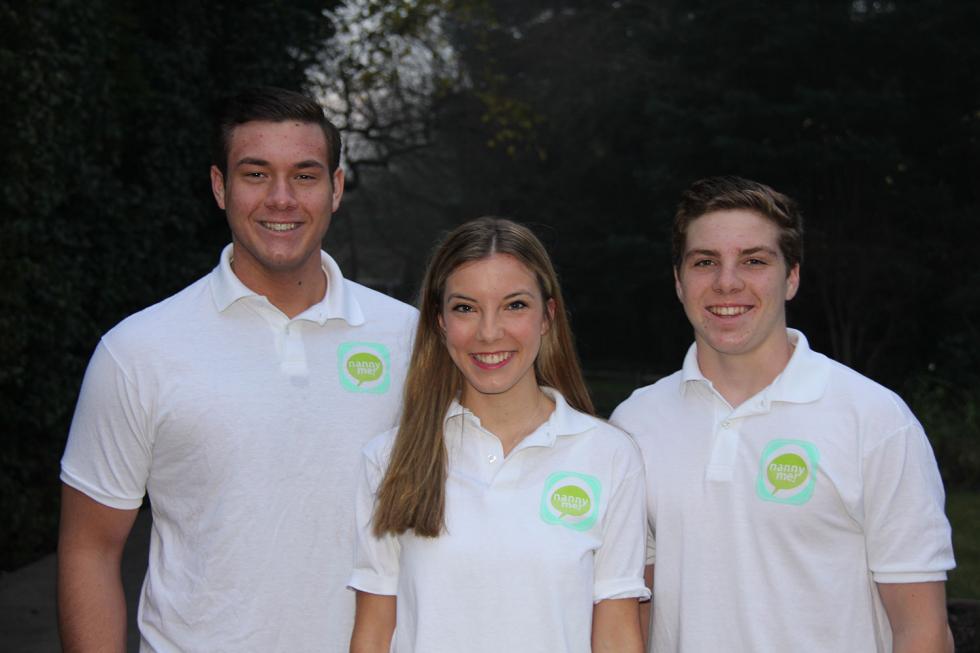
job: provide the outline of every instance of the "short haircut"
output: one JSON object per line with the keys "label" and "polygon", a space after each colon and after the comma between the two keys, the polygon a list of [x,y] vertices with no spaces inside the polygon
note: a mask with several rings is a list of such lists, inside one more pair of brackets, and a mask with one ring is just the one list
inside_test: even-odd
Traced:
{"label": "short haircut", "polygon": [[741,209],[754,212],[776,224],[779,230],[779,247],[789,270],[803,261],[803,218],[795,202],[789,197],[764,184],[735,176],[719,176],[702,179],[695,182],[683,193],[675,214],[672,232],[672,255],[674,268],[680,269],[685,252],[687,231],[693,221],[705,215],[716,211]]}
{"label": "short haircut", "polygon": [[322,106],[313,99],[303,94],[275,87],[257,87],[244,90],[221,101],[218,106],[212,132],[212,163],[217,166],[223,175],[227,175],[227,167],[232,133],[236,126],[255,121],[281,122],[294,121],[319,125],[323,131],[327,145],[328,171],[332,174],[339,165],[342,144],[339,131],[325,116]]}

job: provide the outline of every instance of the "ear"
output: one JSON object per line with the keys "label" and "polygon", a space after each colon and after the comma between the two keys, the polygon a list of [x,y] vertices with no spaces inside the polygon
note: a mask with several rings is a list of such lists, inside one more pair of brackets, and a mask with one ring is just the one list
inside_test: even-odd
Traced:
{"label": "ear", "polygon": [[343,168],[339,166],[334,171],[332,175],[332,208],[331,212],[336,212],[340,205],[345,183],[345,174]]}
{"label": "ear", "polygon": [[540,334],[543,336],[549,332],[556,313],[556,302],[553,297],[546,301],[546,309],[544,319],[542,323]]}
{"label": "ear", "polygon": [[441,310],[437,316],[439,326],[443,335],[445,335],[446,328],[445,323],[444,317]]}
{"label": "ear", "polygon": [[785,298],[786,301],[791,300],[796,294],[798,290],[800,281],[800,264],[796,263],[789,271],[787,278],[787,288]]}
{"label": "ear", "polygon": [[223,176],[217,165],[212,165],[210,169],[211,186],[214,197],[219,207],[223,210],[226,208],[225,201],[225,185]]}
{"label": "ear", "polygon": [[678,298],[682,304],[684,300],[682,284],[681,283],[679,269],[675,266],[673,269],[675,284],[675,291]]}

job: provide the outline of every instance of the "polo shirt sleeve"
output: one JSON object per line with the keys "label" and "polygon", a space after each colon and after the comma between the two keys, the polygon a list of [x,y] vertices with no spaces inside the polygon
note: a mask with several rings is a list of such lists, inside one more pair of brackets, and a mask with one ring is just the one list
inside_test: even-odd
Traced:
{"label": "polo shirt sleeve", "polygon": [[353,570],[348,584],[349,588],[379,595],[393,595],[397,593],[400,547],[396,536],[390,533],[377,538],[372,531],[372,523],[377,492],[383,477],[384,468],[372,453],[377,450],[370,443],[362,456],[361,470],[355,497],[355,549]]}
{"label": "polo shirt sleeve", "polygon": [[148,412],[140,399],[138,388],[103,340],[96,349],[85,374],[61,465],[60,480],[102,504],[119,509],[140,508],[146,489],[152,451]]}
{"label": "polo shirt sleeve", "polygon": [[944,512],[944,491],[934,455],[921,426],[909,413],[910,421],[883,439],[866,454],[863,463],[865,491],[863,504],[869,568],[875,581],[879,583],[908,583],[946,580],[946,571],[955,567],[951,542],[951,530]]}
{"label": "polo shirt sleeve", "polygon": [[647,536],[645,499],[646,493],[644,472],[639,453],[630,442],[628,464],[619,477],[621,481],[612,490],[602,522],[602,543],[595,555],[594,602],[610,599],[634,598],[647,599],[651,595],[644,583],[643,573],[646,554]]}
{"label": "polo shirt sleeve", "polygon": [[[636,433],[643,433],[643,419],[637,417],[636,412],[640,409],[638,405],[640,393],[645,389],[641,388],[634,391],[630,398],[621,403],[613,412],[608,422],[626,432],[636,441]],[[646,543],[645,562],[647,566],[655,564],[656,552],[656,532],[653,524],[649,522],[646,533]],[[649,500],[653,493],[645,492],[645,500]],[[650,455],[641,446],[641,456]],[[647,417],[646,413],[641,411],[644,419]]]}

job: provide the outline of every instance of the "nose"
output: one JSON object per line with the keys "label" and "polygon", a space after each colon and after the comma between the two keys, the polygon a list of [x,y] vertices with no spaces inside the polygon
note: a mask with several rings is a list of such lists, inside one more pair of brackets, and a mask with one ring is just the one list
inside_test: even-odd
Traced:
{"label": "nose", "polygon": [[496,313],[492,311],[486,311],[481,313],[477,336],[481,342],[492,342],[499,338],[500,330],[500,324]]}
{"label": "nose", "polygon": [[273,180],[266,198],[266,206],[272,209],[281,210],[288,210],[297,207],[297,200],[289,179],[280,177]]}
{"label": "nose", "polygon": [[725,263],[717,266],[716,273],[713,283],[713,287],[716,292],[723,293],[730,293],[740,290],[743,286],[737,265],[733,263]]}

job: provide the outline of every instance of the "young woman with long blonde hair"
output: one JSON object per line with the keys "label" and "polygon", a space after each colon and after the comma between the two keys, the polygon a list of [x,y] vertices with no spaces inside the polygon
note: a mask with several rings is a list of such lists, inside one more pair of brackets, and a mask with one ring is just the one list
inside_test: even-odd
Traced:
{"label": "young woman with long blonde hair", "polygon": [[649,595],[643,583],[645,521],[642,461],[628,436],[595,417],[579,365],[557,277],[545,249],[529,229],[508,220],[481,217],[452,231],[433,253],[420,294],[420,313],[399,428],[372,441],[364,450],[364,472],[357,498],[357,555],[350,586],[357,591],[357,615],[350,649],[354,653],[522,652],[642,651],[637,601]]}

